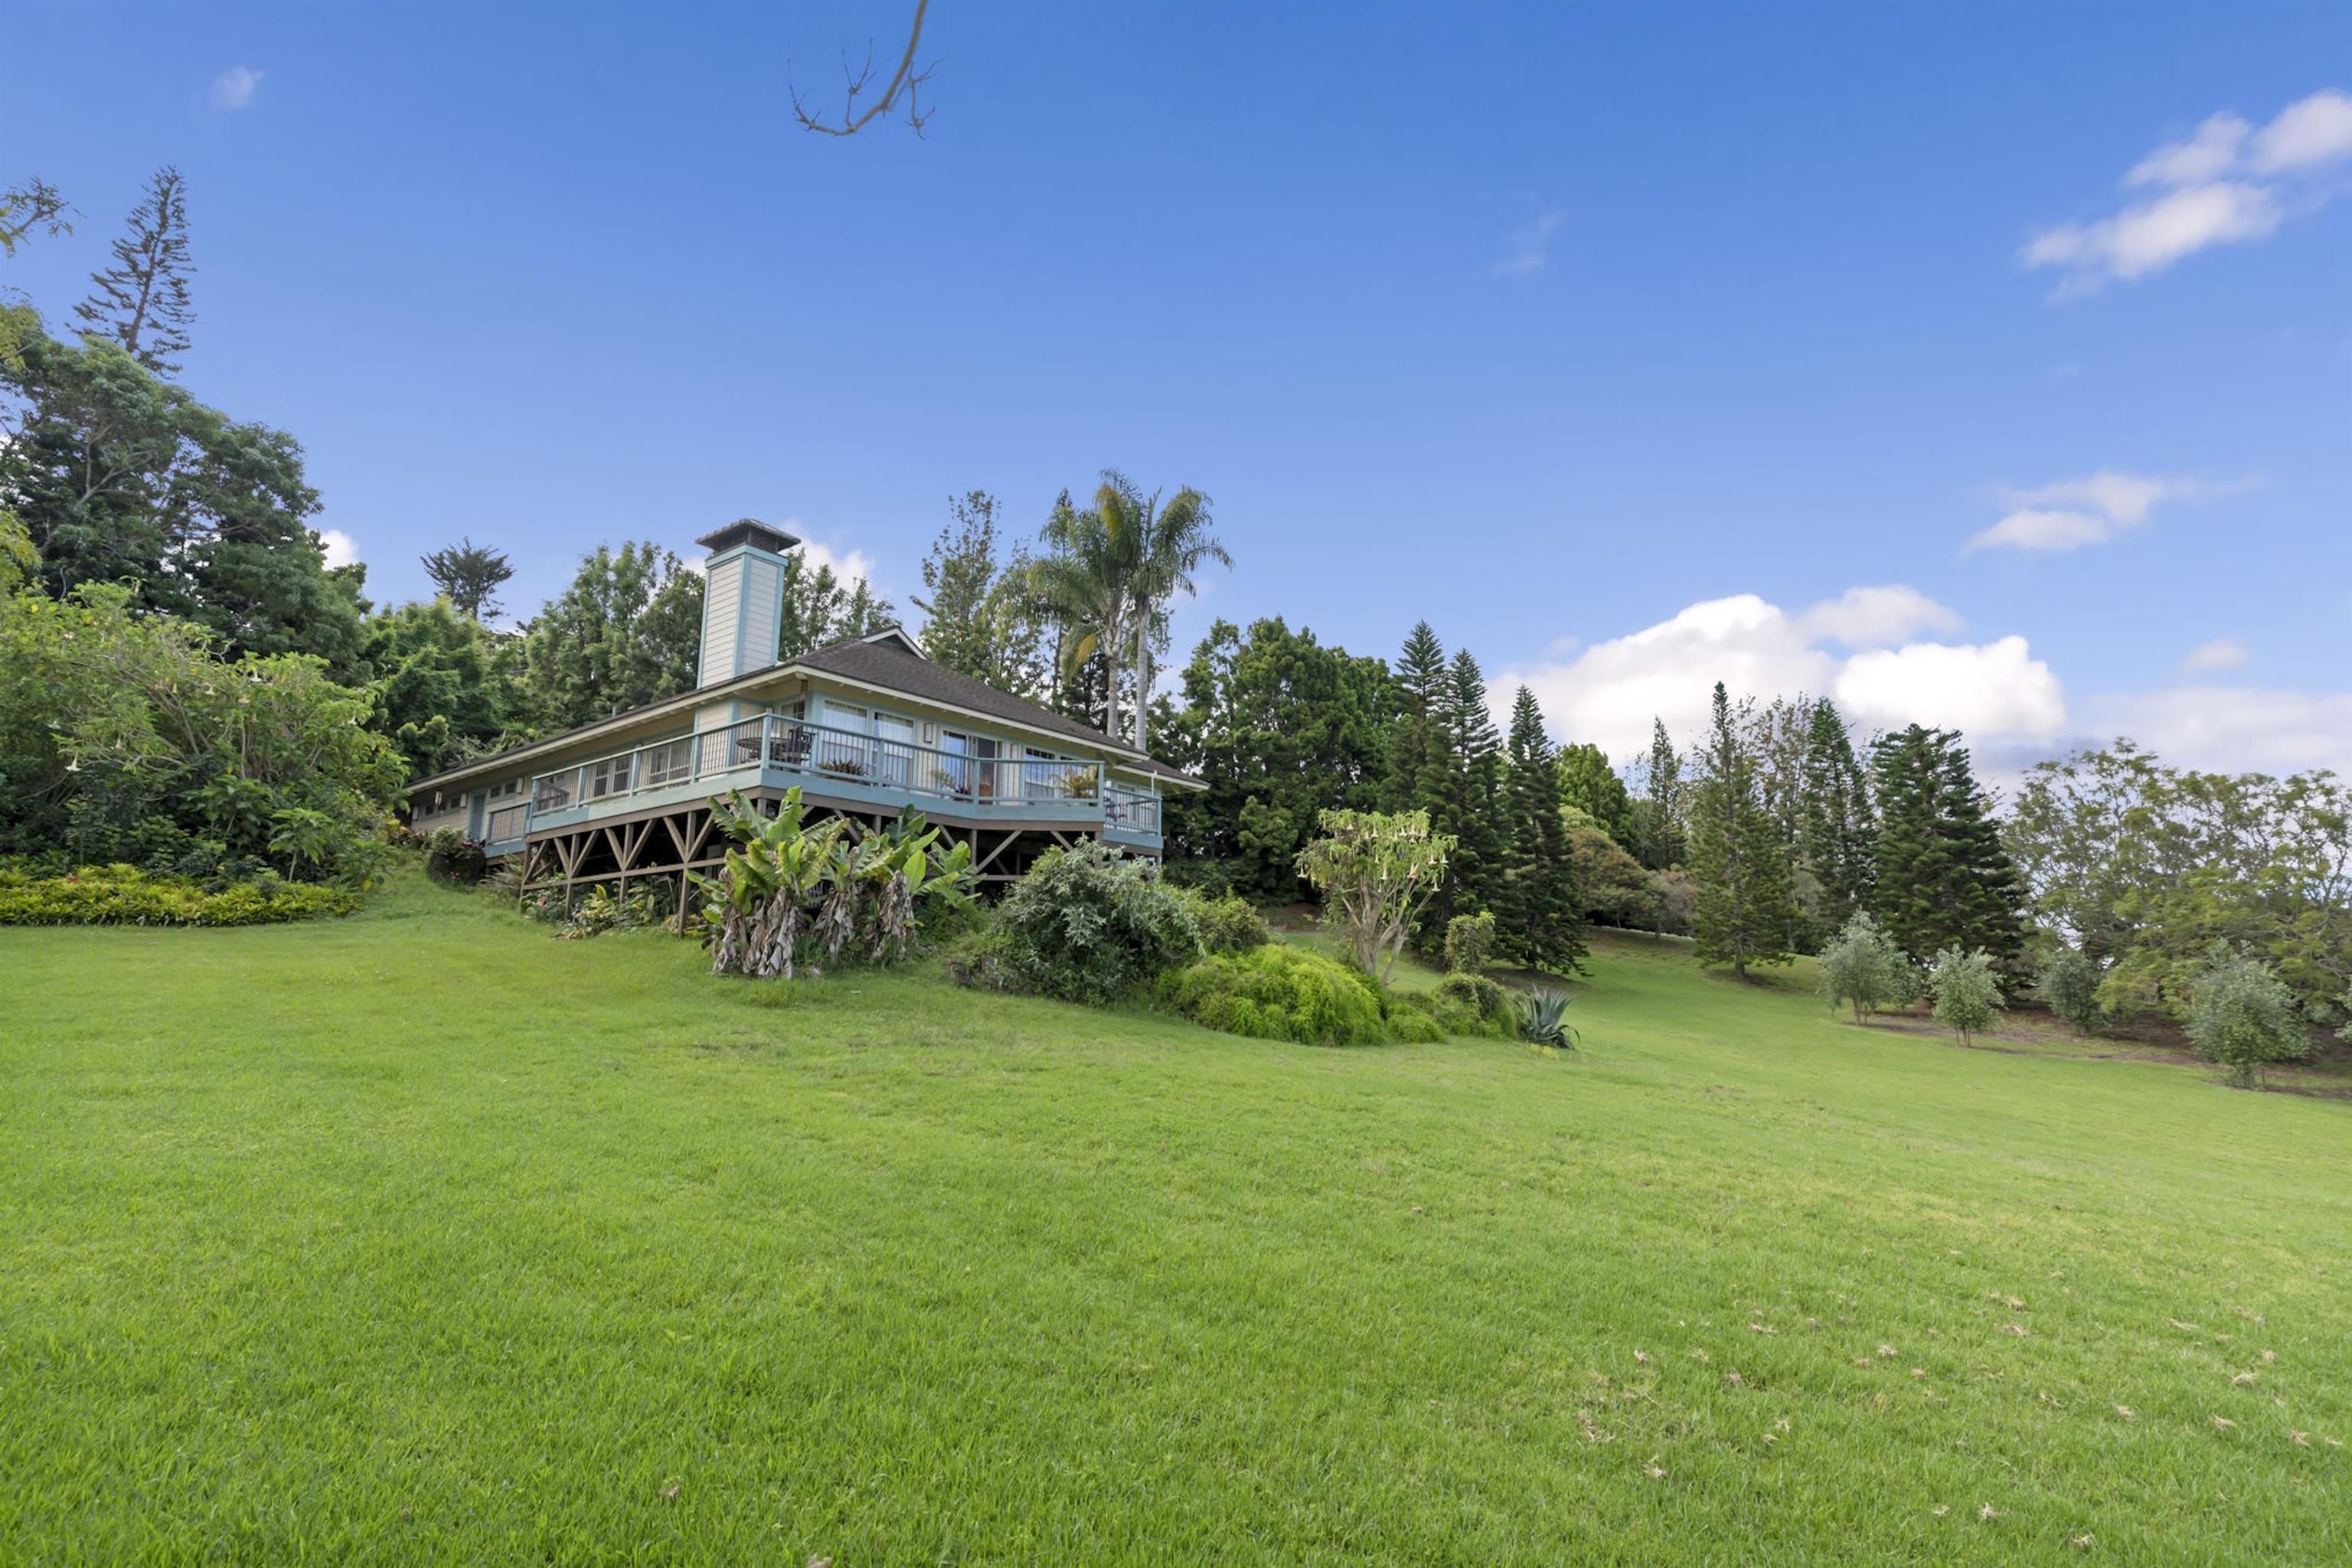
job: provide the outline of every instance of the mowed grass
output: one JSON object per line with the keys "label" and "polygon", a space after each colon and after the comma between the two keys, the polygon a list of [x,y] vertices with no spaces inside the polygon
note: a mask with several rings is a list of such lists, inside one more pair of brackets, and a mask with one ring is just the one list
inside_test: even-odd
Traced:
{"label": "mowed grass", "polygon": [[1587,1048],[1563,1058],[1491,1040],[1338,1052],[1219,1037],[1165,1019],[966,994],[919,973],[786,986],[709,979],[692,946],[656,935],[562,943],[485,903],[408,882],[350,921],[247,931],[0,931],[0,1558],[23,1563],[2341,1563],[2351,1559],[2352,1106],[2228,1091],[2173,1067],[1998,1054],[1841,1025],[1811,997],[1703,975],[1674,947],[1604,945],[1574,1007]]}

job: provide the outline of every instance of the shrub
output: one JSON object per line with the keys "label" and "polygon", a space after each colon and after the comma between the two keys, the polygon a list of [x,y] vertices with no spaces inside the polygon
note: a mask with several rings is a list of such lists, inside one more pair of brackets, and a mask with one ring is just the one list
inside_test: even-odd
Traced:
{"label": "shrub", "polygon": [[1343,963],[1309,951],[1271,943],[1243,953],[1213,955],[1162,979],[1160,994],[1181,1014],[1203,1026],[1245,1037],[1336,1046],[1379,1043],[1391,1037],[1390,1019],[1384,1018],[1380,994],[1368,978]]}
{"label": "shrub", "polygon": [[2111,1017],[2101,1000],[2102,977],[2097,963],[2073,947],[2061,947],[2043,963],[2039,978],[2039,994],[2055,1016],[2084,1033],[2098,1033],[2107,1026]]}
{"label": "shrub", "polygon": [[1392,994],[1385,999],[1382,1020],[1391,1038],[1402,1043],[1430,1044],[1442,1042],[1453,1034],[1478,1034],[1477,1020],[1465,1009],[1416,995]]}
{"label": "shrub", "polygon": [[1926,982],[1934,1017],[1960,1035],[1964,1045],[1970,1044],[1974,1034],[1989,1027],[2004,1004],[1990,954],[1980,949],[1965,953],[1955,945],[1936,954]]}
{"label": "shrub", "polygon": [[1245,900],[1230,892],[1213,898],[1194,889],[1172,889],[1183,901],[1200,931],[1205,950],[1212,954],[1246,952],[1272,942],[1272,931],[1264,917]]}
{"label": "shrub", "polygon": [[467,837],[455,828],[444,827],[435,831],[425,839],[426,872],[434,880],[455,886],[471,886],[482,880],[487,866],[483,842]]}
{"label": "shrub", "polygon": [[641,882],[621,894],[600,883],[574,900],[557,936],[568,940],[580,940],[618,931],[644,929],[660,923],[669,912],[666,884]]}
{"label": "shrub", "polygon": [[2201,1057],[2227,1069],[2232,1082],[2250,1087],[2259,1082],[2263,1067],[2271,1062],[2300,1058],[2308,1052],[2310,1041],[2292,992],[2265,963],[2236,952],[2225,943],[2217,943],[2191,982],[2184,1028]]}
{"label": "shrub", "polygon": [[1002,940],[993,955],[1000,984],[1008,988],[1073,1001],[1101,1004],[1141,990],[1167,971],[1192,963],[1204,953],[1202,934],[1184,899],[1160,879],[1150,862],[1126,855],[1116,847],[1091,842],[1071,849],[1048,850],[1012,888],[996,909],[995,922]]}
{"label": "shrub", "polygon": [[1493,952],[1496,935],[1496,919],[1490,911],[1456,916],[1447,922],[1444,939],[1444,958],[1448,970],[1456,973],[1475,973],[1485,968]]}
{"label": "shrub", "polygon": [[1820,990],[1833,1007],[1842,1002],[1851,1005],[1857,1025],[1869,1014],[1912,1000],[1916,988],[1910,963],[1882,927],[1867,912],[1857,912],[1820,956]]}
{"label": "shrub", "polygon": [[1566,1011],[1571,1000],[1566,993],[1539,987],[1521,994],[1517,1005],[1521,1035],[1538,1047],[1573,1050],[1577,1043],[1577,1033],[1566,1021]]}
{"label": "shrub", "polygon": [[1436,987],[1435,995],[1440,1001],[1466,1008],[1472,1016],[1482,1023],[1511,1029],[1515,1015],[1510,994],[1502,984],[1483,975],[1458,973],[1446,975]]}
{"label": "shrub", "polygon": [[284,880],[273,874],[211,888],[190,878],[151,874],[126,864],[80,868],[59,876],[36,877],[18,870],[0,870],[0,925],[146,925],[225,927],[270,923],[349,913],[359,905],[354,895],[340,889]]}

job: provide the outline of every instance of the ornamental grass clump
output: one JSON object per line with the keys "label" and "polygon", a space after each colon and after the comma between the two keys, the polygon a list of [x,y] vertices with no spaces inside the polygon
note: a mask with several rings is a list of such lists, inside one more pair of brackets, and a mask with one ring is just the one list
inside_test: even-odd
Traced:
{"label": "ornamental grass clump", "polygon": [[1206,1027],[1235,1035],[1313,1045],[1348,1046],[1381,1043],[1391,1038],[1391,1020],[1384,1017],[1381,995],[1369,978],[1348,964],[1309,951],[1272,943],[1243,953],[1213,955],[1163,979],[1160,996],[1186,1017]]}

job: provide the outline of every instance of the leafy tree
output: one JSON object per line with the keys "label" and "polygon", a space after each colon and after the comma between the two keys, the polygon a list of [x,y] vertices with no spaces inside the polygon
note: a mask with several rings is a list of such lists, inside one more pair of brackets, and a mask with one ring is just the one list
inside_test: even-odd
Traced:
{"label": "leafy tree", "polygon": [[2271,1062],[2301,1058],[2309,1052],[2310,1037],[2293,994],[2266,963],[2217,942],[2190,984],[2183,1028],[2202,1057],[2229,1069],[2232,1081],[2249,1088],[2260,1082],[2263,1068]]}
{"label": "leafy tree", "polygon": [[1160,722],[1161,750],[1208,784],[1206,791],[1171,797],[1164,805],[1170,865],[1192,880],[1215,880],[1251,896],[1287,900],[1299,895],[1297,854],[1327,808],[1367,809],[1378,801],[1387,760],[1383,744],[1392,698],[1386,670],[1379,659],[1353,656],[1276,618],[1255,622],[1244,633],[1227,621],[1215,622],[1183,672],[1181,709],[1170,709]]}
{"label": "leafy tree", "polygon": [[1789,893],[1786,858],[1778,828],[1762,804],[1748,703],[1734,709],[1721,682],[1714,688],[1711,730],[1696,756],[1699,775],[1690,801],[1690,868],[1696,893],[1691,917],[1696,953],[1703,964],[1728,963],[1738,977],[1746,979],[1749,966],[1788,963]]}
{"label": "leafy tree", "polygon": [[76,307],[76,315],[91,331],[113,340],[142,367],[160,375],[174,374],[190,342],[187,329],[194,320],[187,280],[194,269],[189,259],[184,181],[175,166],[165,165],[152,176],[146,195],[130,216],[128,232],[112,243],[113,265],[92,274],[93,292]]}
{"label": "leafy tree", "polygon": [[35,581],[39,566],[39,557],[25,527],[12,512],[0,509],[0,597],[13,594]]}
{"label": "leafy tree", "polygon": [[2053,1015],[2085,1034],[2103,1032],[2110,1018],[2099,997],[2102,976],[2096,963],[2075,948],[2061,946],[2043,962],[2039,979],[2039,992]]}
{"label": "leafy tree", "polygon": [[1644,867],[1656,872],[1682,866],[1687,848],[1685,820],[1687,806],[1680,758],[1662,721],[1654,718],[1652,745],[1643,766],[1643,793],[1638,805],[1639,855]]}
{"label": "leafy tree", "polygon": [[1926,982],[1934,1017],[1960,1035],[1964,1047],[1972,1043],[1972,1036],[1990,1027],[1999,1009],[2005,1006],[1992,956],[1981,950],[1964,952],[1956,946],[1940,951],[1932,961]]}
{"label": "leafy tree", "polygon": [[0,853],[67,857],[78,863],[129,862],[156,872],[244,876],[274,858],[298,875],[364,880],[379,864],[383,827],[404,769],[388,743],[362,727],[371,705],[365,694],[331,683],[319,659],[284,656],[219,658],[216,641],[185,618],[141,614],[127,588],[93,584],[61,602],[34,592],[0,597]]}
{"label": "leafy tree", "polygon": [[[890,601],[874,593],[865,577],[844,579],[830,565],[797,552],[786,557],[776,659],[788,659],[814,647],[880,631],[896,623],[897,612]],[[699,602],[695,630],[698,637]]]}
{"label": "leafy tree", "polygon": [[1325,898],[1325,919],[1342,932],[1350,944],[1358,967],[1384,984],[1422,910],[1442,884],[1453,839],[1433,832],[1424,812],[1386,814],[1332,809],[1320,815],[1321,835],[1299,853],[1299,871]]}
{"label": "leafy tree", "polygon": [[2030,888],[2042,925],[2057,940],[2077,946],[2103,970],[2102,1002],[2110,1013],[2179,1012],[2213,942],[2229,942],[2269,963],[2315,1022],[2334,1022],[2340,994],[2352,976],[2352,793],[2326,773],[2279,778],[2176,771],[2126,741],[2032,769],[2006,825],[2005,837]]}
{"label": "leafy tree", "polygon": [[1652,877],[1619,842],[1590,822],[1572,822],[1569,827],[1569,843],[1580,904],[1586,920],[1621,928],[1637,930],[1652,927],[1657,913]]}
{"label": "leafy tree", "polygon": [[651,542],[626,542],[616,552],[604,545],[583,559],[572,583],[525,628],[522,699],[528,726],[542,732],[570,729],[692,689],[697,679],[703,597],[703,578],[683,569],[676,554]]}
{"label": "leafy tree", "polygon": [[1559,794],[1565,804],[1583,810],[1601,831],[1630,852],[1640,847],[1639,827],[1633,802],[1623,781],[1610,765],[1605,753],[1597,746],[1588,742],[1562,746],[1558,758]]}
{"label": "leafy tree", "polygon": [[1011,694],[1042,700],[1051,690],[1052,676],[1046,665],[1045,628],[1031,584],[1031,557],[1017,544],[1000,562],[996,539],[996,500],[985,491],[975,490],[949,501],[954,525],[942,530],[921,564],[920,574],[928,597],[912,601],[926,616],[921,643],[932,660]]}
{"label": "leafy tree", "polygon": [[1506,955],[1528,965],[1558,973],[1579,971],[1585,952],[1574,864],[1560,801],[1558,767],[1534,692],[1523,684],[1516,691],[1507,746],[1504,803],[1507,818],[1505,871],[1496,881],[1497,911],[1502,920],[1501,945]]}
{"label": "leafy tree", "polygon": [[419,558],[427,576],[457,613],[483,625],[502,614],[502,607],[494,597],[497,590],[515,574],[505,553],[473,544],[468,538]]}
{"label": "leafy tree", "polygon": [[1830,700],[1811,703],[1803,762],[1802,801],[1799,831],[1800,854],[1810,879],[1812,906],[1810,919],[1816,931],[1842,931],[1855,915],[1868,908],[1874,888],[1876,824],[1864,774],[1855,754],[1845,722]]}
{"label": "leafy tree", "polygon": [[2022,884],[1991,819],[1958,732],[1914,726],[1878,741],[1873,748],[1874,789],[1879,813],[1873,910],[1902,946],[1915,953],[1953,947],[1987,952],[2007,974],[2015,973],[2023,949]]}
{"label": "leafy tree", "polygon": [[72,224],[68,215],[74,211],[53,185],[37,176],[0,192],[0,256],[14,258],[20,244],[37,228],[55,237],[72,234]]}
{"label": "leafy tree", "polygon": [[83,583],[126,582],[142,609],[190,617],[221,637],[232,654],[309,653],[324,658],[342,679],[355,679],[360,615],[356,574],[331,574],[306,520],[319,510],[319,497],[305,480],[300,448],[291,437],[264,426],[236,422],[155,375],[113,342],[92,335],[69,346],[36,329],[23,336],[16,361],[0,368],[0,384],[18,401],[21,427],[0,453],[0,477],[42,558],[41,581],[57,596]]}
{"label": "leafy tree", "polygon": [[1856,1024],[1864,1022],[1866,1015],[1909,1001],[1914,991],[1910,961],[1866,911],[1856,911],[1820,954],[1820,989],[1833,1007],[1842,1002],[1851,1005]]}
{"label": "leafy tree", "polygon": [[517,698],[500,639],[445,597],[397,606],[367,622],[362,657],[373,674],[370,689],[375,700],[374,728],[395,744],[407,761],[412,778],[424,777],[492,749],[514,721]]}

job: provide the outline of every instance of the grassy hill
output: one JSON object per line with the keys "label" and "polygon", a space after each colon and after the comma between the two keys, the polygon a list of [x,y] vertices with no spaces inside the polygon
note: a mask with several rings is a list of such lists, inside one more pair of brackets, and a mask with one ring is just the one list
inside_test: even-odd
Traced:
{"label": "grassy hill", "polygon": [[0,931],[0,1536],[16,1562],[901,1562],[2326,1563],[2352,1555],[2352,1104],[2227,1091],[2175,1067],[1986,1051],[1839,1023],[1810,996],[1702,975],[1673,947],[1603,945],[1575,1006],[1587,1049],[1558,1059],[1493,1041],[1333,1052],[1220,1037],[1168,1020],[972,994],[917,973],[791,987],[708,979],[691,945],[654,935],[562,943],[480,901],[407,884],[350,921],[236,931]]}

